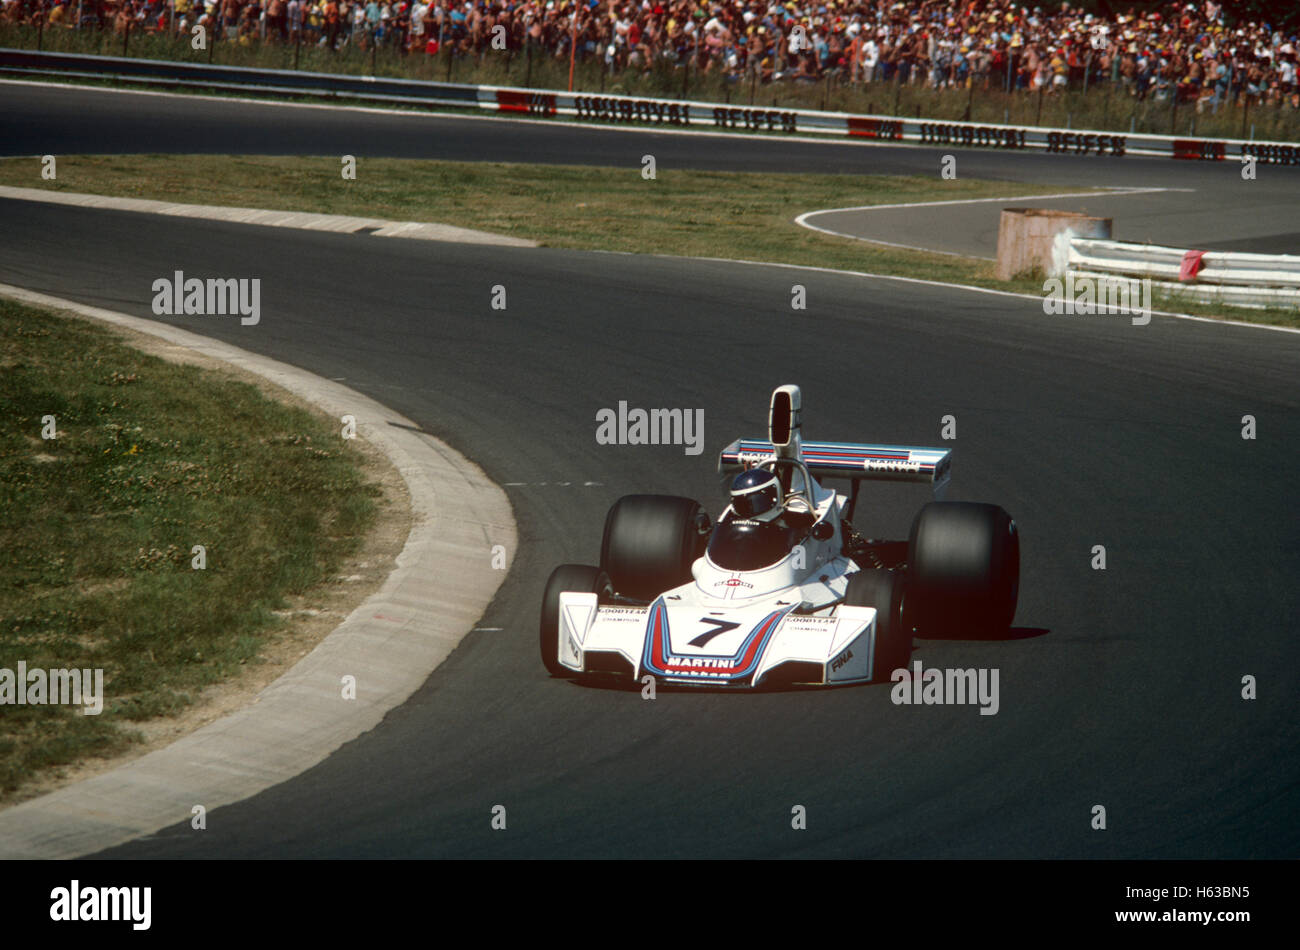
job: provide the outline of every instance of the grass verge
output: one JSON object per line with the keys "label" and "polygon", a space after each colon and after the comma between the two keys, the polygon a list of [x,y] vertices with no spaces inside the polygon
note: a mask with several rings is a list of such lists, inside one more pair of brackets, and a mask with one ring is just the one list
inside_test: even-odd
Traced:
{"label": "grass verge", "polygon": [[[904,202],[1001,197],[1014,198],[1076,190],[1070,184],[1035,184],[914,176],[755,173],[659,169],[655,181],[642,179],[640,165],[620,168],[362,158],[355,181],[341,181],[339,157],[129,155],[125,156],[60,156],[56,181],[41,180],[39,160],[31,158],[0,159],[0,184],[201,204],[255,207],[446,223],[527,238],[551,247],[750,260],[821,267],[966,284],[1043,296],[1042,276],[999,281],[991,261],[897,248],[818,233],[794,224],[794,217],[813,209]],[[1300,327],[1300,313],[1283,309],[1260,310],[1156,299],[1156,307],[1221,319]]]}
{"label": "grass verge", "polygon": [[724,256],[963,281],[992,278],[991,262],[899,249],[820,234],[793,224],[796,215],[817,208],[898,202],[1029,195],[1062,191],[1062,187],[933,177],[719,172],[659,169],[655,181],[643,180],[639,163],[625,168],[361,158],[355,181],[341,181],[339,157],[297,157],[132,155],[128,156],[59,156],[57,181],[41,180],[39,161],[29,158],[0,160],[0,184],[204,204],[259,207],[409,220],[436,221],[528,238],[553,247],[696,256]]}
{"label": "grass verge", "polygon": [[[0,299],[0,669],[103,668],[103,712],[91,717],[67,705],[5,705],[0,720],[0,802],[60,765],[120,754],[142,738],[139,726],[186,709],[201,691],[261,662],[263,652],[286,624],[283,607],[331,578],[373,524],[379,489],[360,471],[361,451],[341,441],[331,422],[300,408],[270,400],[255,386],[209,370],[169,362],[130,348],[103,327]],[[206,548],[206,569],[193,569],[193,545]],[[56,438],[42,439],[46,418],[53,415]]]}

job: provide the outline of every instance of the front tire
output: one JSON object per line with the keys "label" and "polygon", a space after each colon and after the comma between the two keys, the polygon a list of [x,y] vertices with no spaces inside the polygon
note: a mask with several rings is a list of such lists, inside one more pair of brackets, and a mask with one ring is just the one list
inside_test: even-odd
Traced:
{"label": "front tire", "polygon": [[889,681],[894,670],[905,667],[910,658],[912,643],[911,632],[903,623],[904,577],[900,571],[881,569],[859,570],[849,577],[844,603],[850,606],[872,607],[877,610],[876,635],[872,660],[871,682]]}
{"label": "front tire", "polygon": [[665,591],[691,581],[691,565],[702,553],[707,534],[707,521],[699,504],[690,498],[660,495],[628,495],[619,499],[610,509],[604,527],[600,563],[618,593],[637,600],[651,601]]}
{"label": "front tire", "polygon": [[559,600],[561,592],[596,592],[603,601],[612,593],[608,576],[598,568],[582,565],[565,564],[554,569],[547,581],[543,596],[540,620],[539,643],[542,661],[548,672],[554,677],[573,677],[576,673],[559,663]]}
{"label": "front tire", "polygon": [[914,521],[909,540],[909,620],[919,633],[966,629],[988,636],[1005,632],[1014,620],[1019,588],[1019,537],[1015,522],[1007,512],[996,505],[961,502],[933,502],[922,508]]}

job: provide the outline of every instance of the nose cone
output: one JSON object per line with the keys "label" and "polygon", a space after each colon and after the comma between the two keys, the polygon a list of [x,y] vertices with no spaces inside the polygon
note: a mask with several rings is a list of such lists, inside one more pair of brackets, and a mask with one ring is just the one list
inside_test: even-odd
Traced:
{"label": "nose cone", "polygon": [[697,589],[705,596],[735,603],[761,598],[771,598],[801,583],[803,571],[795,570],[793,563],[795,557],[788,555],[774,564],[758,570],[746,571],[725,570],[713,563],[707,556],[697,559],[693,566],[692,572]]}

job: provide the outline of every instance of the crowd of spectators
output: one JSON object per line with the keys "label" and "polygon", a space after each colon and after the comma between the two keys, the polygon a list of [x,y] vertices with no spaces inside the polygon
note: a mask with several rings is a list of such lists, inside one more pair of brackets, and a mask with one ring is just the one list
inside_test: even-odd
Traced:
{"label": "crowd of spectators", "polygon": [[242,43],[307,42],[337,49],[346,44],[392,46],[407,52],[434,54],[449,48],[459,55],[528,54],[602,63],[610,72],[688,67],[704,74],[720,73],[732,81],[787,79],[812,83],[831,75],[844,82],[899,82],[925,86],[1040,91],[1045,94],[1106,84],[1137,97],[1213,103],[1247,100],[1300,108],[1295,32],[1263,21],[1232,20],[1215,0],[1100,16],[1065,3],[1036,6],[996,0],[676,0],[327,0],[2,0],[5,19],[59,25],[189,33],[201,23],[210,36]]}

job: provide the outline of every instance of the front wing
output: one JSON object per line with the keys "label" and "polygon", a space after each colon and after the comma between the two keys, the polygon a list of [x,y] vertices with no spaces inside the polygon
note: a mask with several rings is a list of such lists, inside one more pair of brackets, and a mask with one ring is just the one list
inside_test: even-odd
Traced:
{"label": "front wing", "polygon": [[[639,681],[648,675],[663,683],[693,686],[745,688],[792,685],[837,685],[870,680],[876,639],[875,609],[838,605],[829,616],[796,614],[790,605],[768,604],[730,610],[707,610],[707,620],[698,606],[673,606],[662,597],[647,607],[601,606],[595,593],[566,592],[560,595],[559,663],[576,673],[624,675]],[[727,636],[692,637],[702,623],[728,628]]]}

